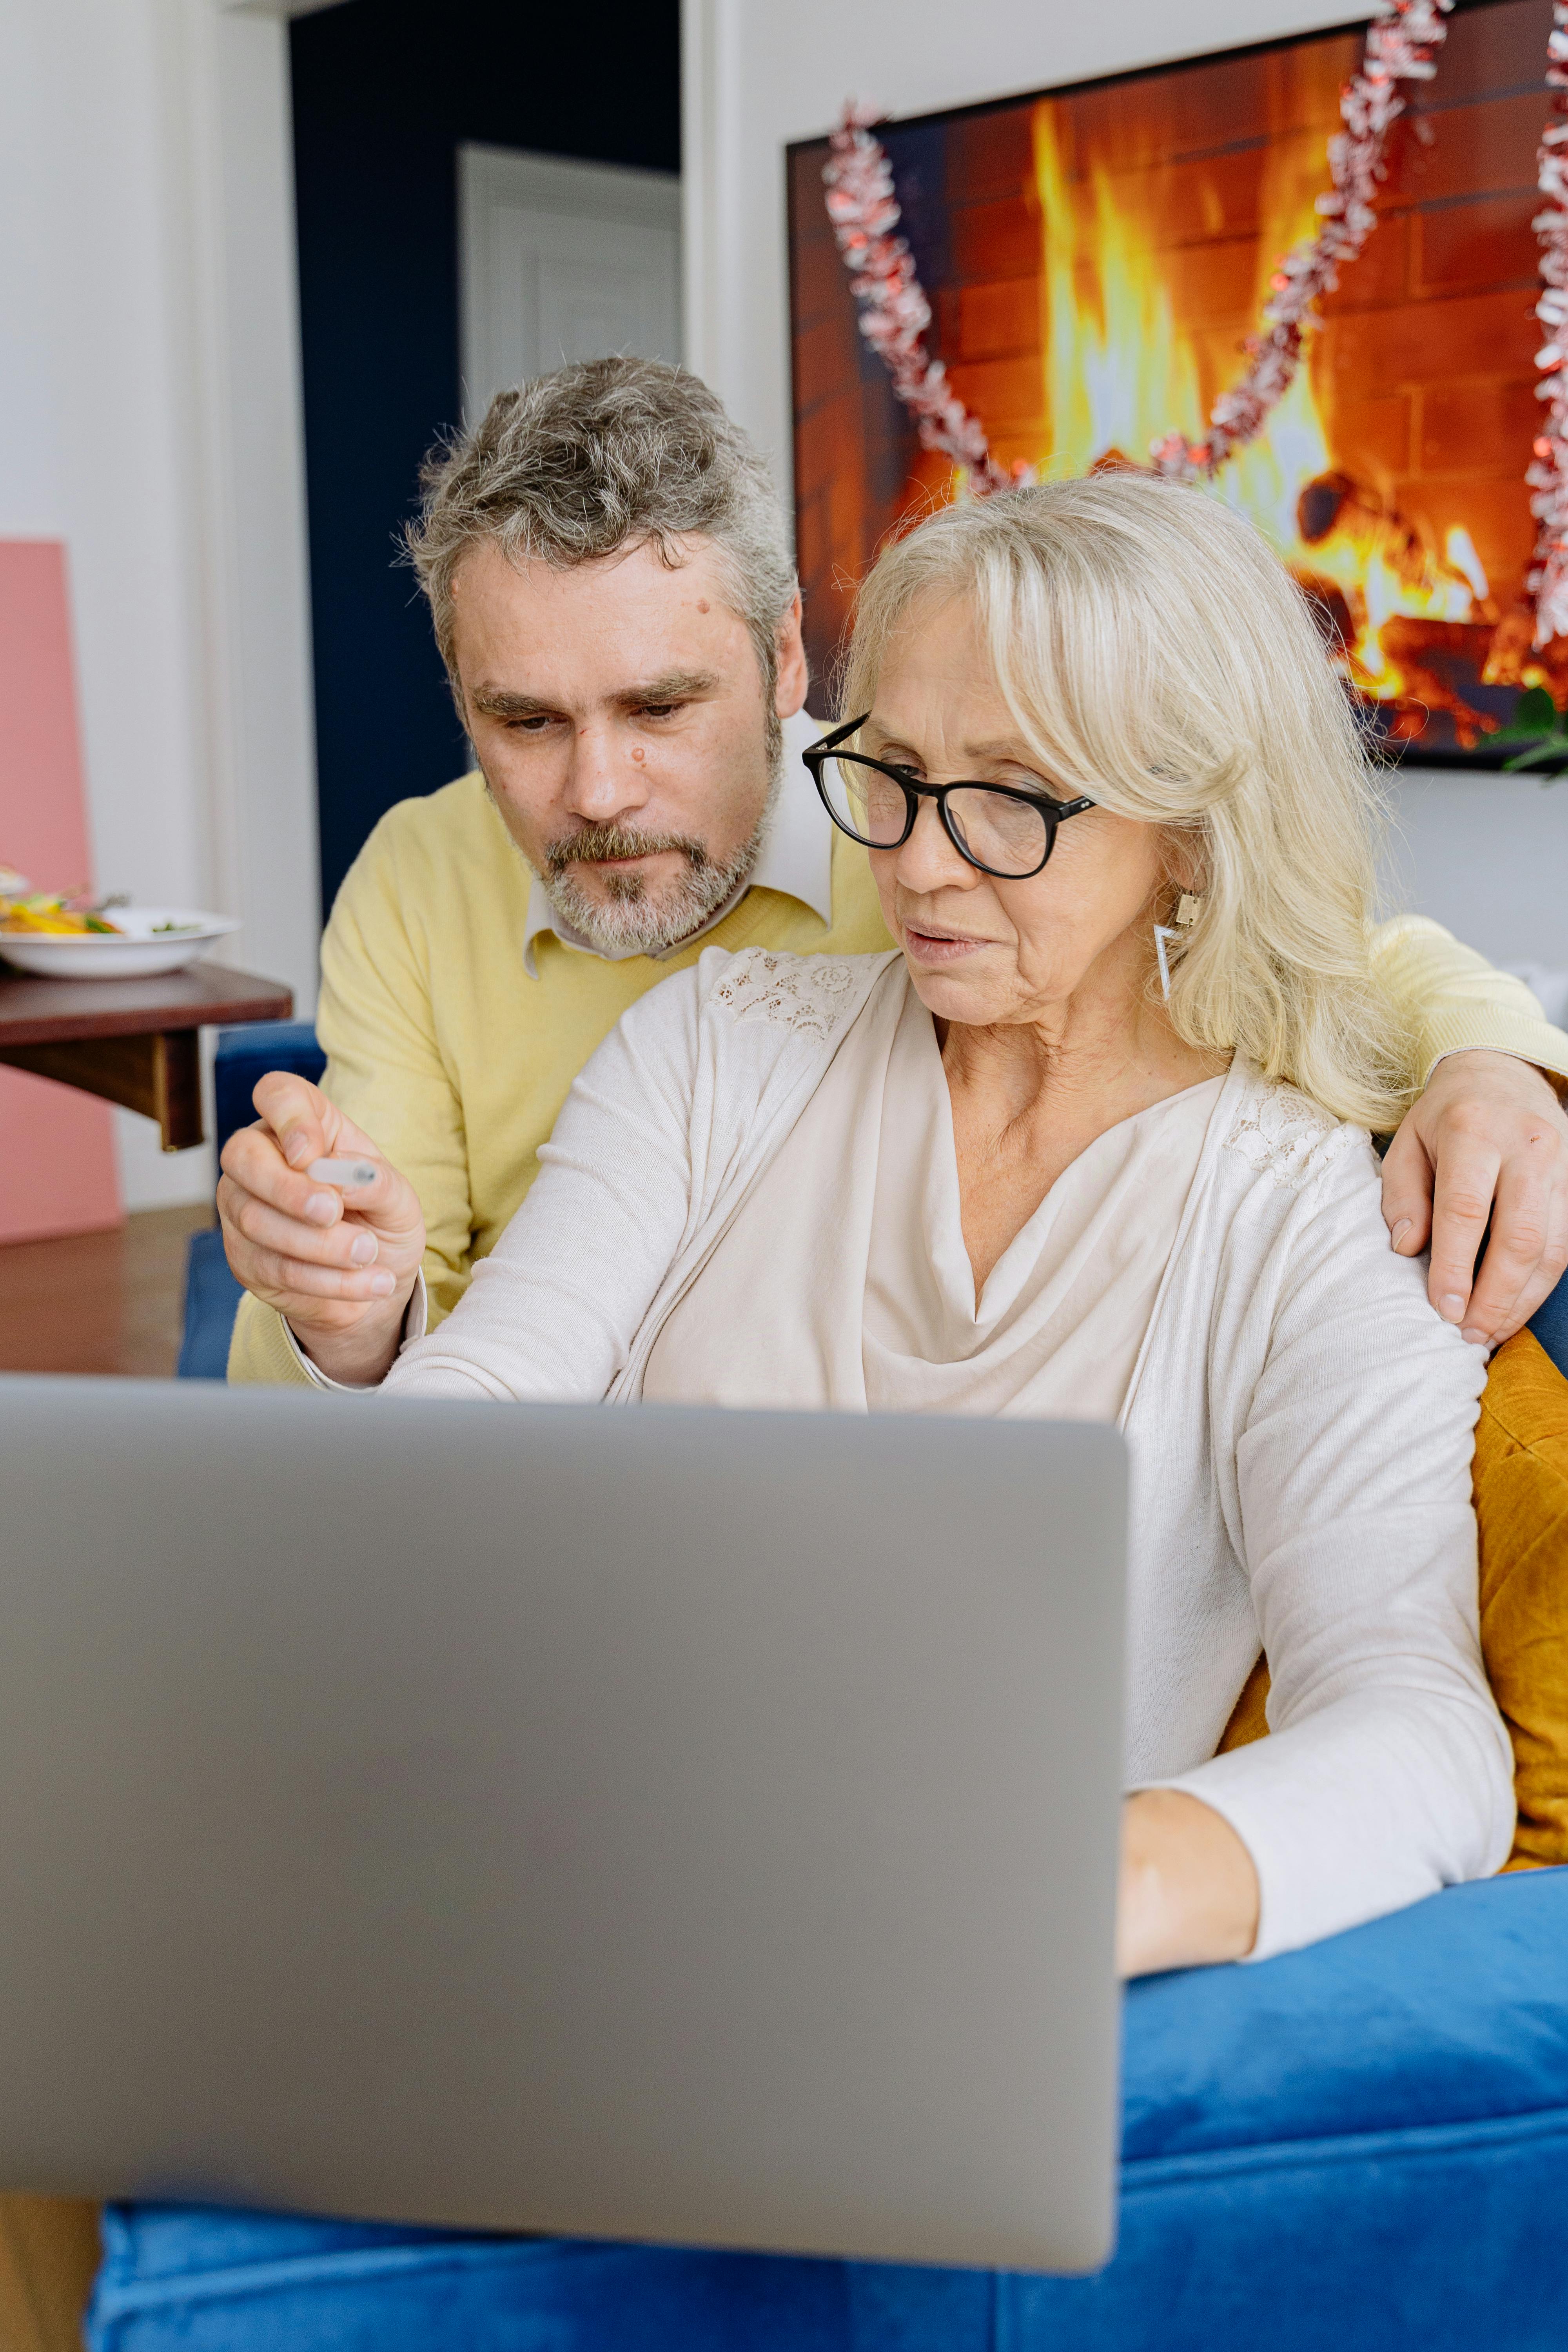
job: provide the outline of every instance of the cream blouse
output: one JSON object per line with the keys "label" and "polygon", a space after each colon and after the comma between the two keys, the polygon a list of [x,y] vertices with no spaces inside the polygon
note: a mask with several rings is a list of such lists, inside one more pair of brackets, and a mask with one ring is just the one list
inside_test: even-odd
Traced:
{"label": "cream blouse", "polygon": [[[1500,1866],[1512,1837],[1511,1751],[1481,1667],[1469,1455],[1484,1361],[1427,1304],[1423,1265],[1391,1252],[1369,1139],[1244,1064],[1107,1132],[1061,1176],[975,1297],[963,1244],[946,1085],[930,1022],[912,1009],[901,960],[712,951],[632,1006],[576,1079],[526,1201],[447,1323],[409,1343],[384,1384],[393,1393],[504,1399],[700,1397],[729,1403],[1113,1415],[1125,1433],[1131,1465],[1125,1721],[1127,1784],[1182,1787],[1220,1811],[1253,1854],[1261,1890],[1258,1958]],[[1271,1738],[1221,1756],[1215,1748],[1261,1644],[1269,1658]]]}
{"label": "cream blouse", "polygon": [[[1216,1078],[1178,1094],[1100,1135],[1061,1175],[991,1271],[978,1302],[963,1236],[951,1100],[931,1017],[909,985],[892,1034],[858,1024],[802,1116],[653,1344],[643,1391],[652,1401],[1115,1421],[1120,1416],[1224,1080]],[[841,1223],[826,1266],[819,1258],[822,1195],[850,1201],[863,1173],[870,1178],[871,1217]],[[800,1267],[817,1264],[819,1280],[802,1285]]]}

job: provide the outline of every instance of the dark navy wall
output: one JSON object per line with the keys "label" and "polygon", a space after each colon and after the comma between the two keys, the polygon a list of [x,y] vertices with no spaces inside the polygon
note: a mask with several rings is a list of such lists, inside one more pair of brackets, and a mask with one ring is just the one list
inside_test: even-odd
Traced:
{"label": "dark navy wall", "polygon": [[415,504],[421,457],[459,415],[456,148],[469,140],[592,160],[679,171],[679,0],[602,0],[591,12],[524,5],[524,0],[349,0],[292,24],[291,43],[323,901],[328,908],[346,869],[378,817],[399,799],[437,789],[462,768],[463,740],[413,575],[396,563],[396,532]]}

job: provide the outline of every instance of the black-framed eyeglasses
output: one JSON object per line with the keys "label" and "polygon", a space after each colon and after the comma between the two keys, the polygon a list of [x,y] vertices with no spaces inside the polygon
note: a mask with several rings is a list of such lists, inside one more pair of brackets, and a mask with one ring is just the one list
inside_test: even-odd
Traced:
{"label": "black-framed eyeglasses", "polygon": [[1050,859],[1059,823],[1096,805],[1088,796],[1063,803],[1021,788],[959,781],[944,784],[928,783],[904,768],[837,748],[866,723],[867,713],[825,737],[802,755],[830,817],[842,832],[868,847],[898,848],[909,840],[917,821],[921,798],[934,799],[946,835],[960,856],[977,869],[997,878],[1023,879],[1039,873]]}

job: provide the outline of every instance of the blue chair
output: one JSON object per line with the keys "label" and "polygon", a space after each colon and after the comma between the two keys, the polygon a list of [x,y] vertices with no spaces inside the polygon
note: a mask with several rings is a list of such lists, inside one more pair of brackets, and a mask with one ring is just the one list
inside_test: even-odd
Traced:
{"label": "blue chair", "polygon": [[1568,1375],[1568,1276],[1564,1276],[1531,1318],[1530,1328],[1544,1350],[1560,1370]]}
{"label": "blue chair", "polygon": [[[214,1071],[216,1146],[219,1153],[231,1134],[255,1118],[252,1094],[257,1082],[268,1071],[284,1068],[316,1083],[326,1064],[311,1024],[271,1023],[222,1030],[219,1034]],[[177,1378],[225,1380],[229,1346],[242,1290],[228,1269],[220,1230],[213,1228],[193,1234],[188,1249],[183,1340],[177,1365]]]}
{"label": "blue chair", "polygon": [[948,2271],[467,2233],[147,2204],[110,2209],[88,2342],[102,2352],[412,2352],[432,2345],[548,2352],[1218,2352],[1256,2341],[1277,2352],[1562,2352],[1568,2340],[1568,2266],[1561,2258],[1568,2193],[1568,1869],[1521,1873],[1448,1891],[1387,1918],[1270,1962],[1174,1974],[1132,1985],[1126,1997],[1120,2240],[1110,2264],[1088,2279]]}

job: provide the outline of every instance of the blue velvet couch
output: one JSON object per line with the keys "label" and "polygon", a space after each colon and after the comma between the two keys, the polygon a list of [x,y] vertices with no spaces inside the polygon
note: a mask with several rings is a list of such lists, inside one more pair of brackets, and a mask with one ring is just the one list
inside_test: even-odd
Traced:
{"label": "blue velvet couch", "polygon": [[1523,1873],[1458,1889],[1300,1953],[1261,1963],[1173,1974],[1131,1986],[1125,2003],[1123,2164],[1118,2252],[1093,2278],[1051,2278],[474,2235],[148,2205],[111,2210],[88,2341],[97,2352],[405,2352],[437,2345],[489,2352],[1220,2352],[1254,2343],[1285,2352],[1557,2352],[1568,2345],[1568,1870]]}
{"label": "blue velvet couch", "polygon": [[[1275,2352],[1568,2352],[1568,1869],[1521,1873],[1450,1892],[1310,1949],[1256,1965],[1176,1973],[1130,1987],[1125,2010],[1122,2168],[1118,2250],[1106,2270],[1089,2279],[1044,2278],[527,2239],[150,2204],[110,2209],[89,2335],[93,2352],[403,2352],[437,2344],[489,2352],[1220,2352],[1257,2342]],[[237,1295],[210,1234],[193,1252],[184,1373],[220,1378]],[[235,1033],[219,1055],[219,1126],[247,1118],[254,1076],[285,1061],[314,1076],[321,1060],[309,1030]],[[1568,1285],[1534,1320],[1542,1345],[1568,1370]]]}

